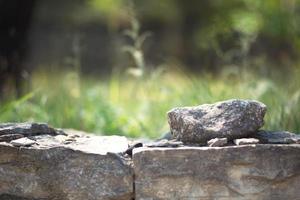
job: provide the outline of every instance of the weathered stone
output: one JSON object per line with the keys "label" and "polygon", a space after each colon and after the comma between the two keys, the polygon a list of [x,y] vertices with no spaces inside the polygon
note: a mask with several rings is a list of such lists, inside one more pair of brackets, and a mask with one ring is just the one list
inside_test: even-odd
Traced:
{"label": "weathered stone", "polygon": [[223,147],[190,147],[168,148],[151,148],[141,147],[133,150],[133,157],[135,176],[135,192],[137,200],[148,199],[162,199],[166,200],[181,199],[215,199],[219,200],[262,199],[282,200],[283,199],[298,199],[300,195],[300,144],[286,145],[281,145],[259,144],[257,145],[250,145]]}
{"label": "weathered stone", "polygon": [[0,142],[10,142],[10,141],[24,137],[22,134],[7,134],[5,135],[0,135]]}
{"label": "weathered stone", "polygon": [[58,130],[55,129],[51,127],[44,123],[31,123],[27,122],[29,123],[6,123],[0,124],[0,136],[3,135],[16,134],[20,134],[26,137],[28,136],[41,135],[46,134],[51,135],[64,134],[62,131]]}
{"label": "weathered stone", "polygon": [[220,138],[225,137],[229,139],[229,140],[248,136],[258,130],[264,123],[263,119],[266,111],[266,106],[262,103],[251,100],[239,100],[231,100],[220,102],[213,104],[206,104],[194,107],[187,107],[175,108],[168,112],[168,121],[170,126],[171,132],[175,138],[186,143],[202,143],[206,144],[207,141],[214,138]]}
{"label": "weathered stone", "polygon": [[7,197],[26,199],[61,200],[80,200],[84,199],[95,200],[130,200],[133,196],[133,173],[131,160],[122,156],[120,152],[126,151],[128,144],[126,137],[114,136],[85,136],[75,137],[71,143],[65,144],[69,136],[36,135],[29,138],[36,142],[29,147],[16,147],[9,143],[4,142],[0,143],[0,195]]}
{"label": "weathered stone", "polygon": [[12,145],[17,147],[24,146],[30,146],[36,143],[35,141],[28,138],[23,138],[25,137],[17,139],[15,140],[13,140],[9,143],[12,144]]}
{"label": "weathered stone", "polygon": [[260,140],[261,143],[278,144],[287,144],[300,143],[300,135],[297,135],[293,133],[291,133],[287,131],[260,131],[255,134],[252,136]]}
{"label": "weathered stone", "polygon": [[0,195],[0,199],[3,200],[42,200],[40,199],[28,198],[22,197],[15,195],[1,194]]}
{"label": "weathered stone", "polygon": [[150,147],[176,147],[183,146],[183,143],[180,141],[172,140],[162,139],[164,140],[155,141],[157,142],[152,142],[145,144],[145,146]]}
{"label": "weathered stone", "polygon": [[226,145],[228,141],[227,138],[215,138],[213,139],[212,139],[207,142],[208,146],[213,147],[221,147]]}
{"label": "weathered stone", "polygon": [[234,141],[234,144],[239,145],[255,144],[257,144],[259,143],[259,140],[255,138],[243,138],[239,139],[235,139]]}

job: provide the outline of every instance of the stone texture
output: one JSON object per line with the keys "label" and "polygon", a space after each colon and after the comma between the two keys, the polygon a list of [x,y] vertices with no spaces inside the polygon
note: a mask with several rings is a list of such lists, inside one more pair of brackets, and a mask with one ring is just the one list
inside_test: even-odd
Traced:
{"label": "stone texture", "polygon": [[205,144],[209,139],[227,137],[229,140],[248,136],[258,130],[264,123],[263,119],[266,111],[266,106],[262,103],[250,100],[239,100],[235,99],[211,104],[206,104],[194,107],[187,107],[175,108],[168,112],[168,121],[170,126],[171,132],[175,138],[186,143],[201,143]]}
{"label": "stone texture", "polygon": [[22,134],[4,134],[6,135],[1,135],[0,138],[0,142],[10,142],[10,141],[24,137]]}
{"label": "stone texture", "polygon": [[0,124],[0,136],[5,135],[16,134],[20,134],[26,137],[28,136],[41,135],[46,134],[51,135],[64,134],[62,131],[55,129],[49,126],[45,123],[33,123],[27,122],[29,123],[4,123]]}
{"label": "stone texture", "polygon": [[227,138],[215,138],[213,139],[212,139],[207,142],[208,146],[213,147],[220,147],[225,146],[228,142]]}
{"label": "stone texture", "polygon": [[35,141],[28,138],[21,138],[14,140],[10,141],[10,145],[11,143],[12,145],[17,147],[24,146],[30,146],[36,143]]}
{"label": "stone texture", "polygon": [[172,140],[162,139],[164,140],[160,140],[155,142],[146,143],[145,146],[150,147],[176,147],[183,146],[183,143],[180,141]]}
{"label": "stone texture", "polygon": [[185,199],[194,199],[237,200],[244,199],[248,200],[256,199],[267,200],[298,199],[300,195],[300,144],[285,145],[257,144],[259,145],[250,145],[223,147],[190,147],[168,148],[151,148],[141,147],[133,150],[133,156],[135,175],[135,191],[137,200],[148,199],[162,200]]}
{"label": "stone texture", "polygon": [[15,195],[4,194],[0,194],[0,199],[3,200],[41,200],[43,199],[28,198],[22,197]]}
{"label": "stone texture", "polygon": [[174,140],[160,139],[156,141],[150,141],[152,142],[147,141],[141,142],[143,141],[135,141],[131,144],[129,146],[125,152],[122,153],[126,154],[130,156],[131,157],[132,157],[132,153],[133,149],[143,147],[143,146],[146,147],[177,147],[184,146],[182,142],[180,141]]}
{"label": "stone texture", "polygon": [[80,200],[84,199],[95,200],[128,200],[133,198],[133,173],[131,160],[122,156],[121,152],[126,151],[128,144],[126,137],[114,136],[92,136],[84,135],[68,134],[66,135],[36,135],[29,138],[36,142],[28,147],[15,147],[11,143],[5,142],[0,143],[0,197],[15,199],[32,199],[55,200]]}
{"label": "stone texture", "polygon": [[239,139],[235,139],[234,141],[234,144],[239,145],[255,144],[257,144],[259,143],[259,140],[255,138],[243,138]]}
{"label": "stone texture", "polygon": [[291,133],[287,131],[260,131],[253,135],[253,136],[261,141],[261,143],[278,144],[287,144],[300,143],[300,135],[297,135],[293,133]]}

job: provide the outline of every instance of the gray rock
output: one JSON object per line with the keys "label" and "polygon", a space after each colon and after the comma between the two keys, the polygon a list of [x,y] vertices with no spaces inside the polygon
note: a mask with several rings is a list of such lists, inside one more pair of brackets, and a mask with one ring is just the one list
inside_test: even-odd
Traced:
{"label": "gray rock", "polygon": [[15,195],[1,194],[0,195],[0,199],[3,200],[42,200],[40,199],[26,198]]}
{"label": "gray rock", "polygon": [[168,120],[171,132],[175,138],[186,143],[202,143],[206,144],[207,141],[214,138],[220,138],[225,137],[229,139],[229,140],[248,136],[256,132],[264,123],[263,119],[266,112],[266,106],[262,103],[251,100],[241,100],[235,99],[211,104],[206,104],[194,107],[187,107],[175,108],[168,112]]}
{"label": "gray rock", "polygon": [[215,138],[213,139],[212,139],[207,142],[208,146],[213,147],[220,147],[225,146],[228,142],[227,138]]}
{"label": "gray rock", "polygon": [[274,200],[291,199],[299,199],[300,193],[300,144],[286,145],[258,144],[256,145],[251,145],[220,147],[190,147],[168,148],[151,148],[141,147],[133,150],[133,157],[135,176],[135,186],[136,200],[149,199],[162,199],[166,200],[181,199],[216,199],[220,200],[261,199],[270,199]]}
{"label": "gray rock", "polygon": [[145,146],[150,147],[176,147],[183,146],[183,143],[180,141],[172,140],[162,139],[164,140],[160,140],[155,142],[146,143]]}
{"label": "gray rock", "polygon": [[287,144],[300,143],[300,135],[297,135],[293,133],[291,133],[287,131],[260,131],[253,135],[253,136],[261,141],[261,143],[278,144]]}
{"label": "gray rock", "polygon": [[6,123],[0,124],[0,136],[4,135],[15,134],[20,134],[26,137],[28,136],[41,135],[46,134],[51,135],[64,134],[63,132],[55,129],[51,127],[44,123],[31,123],[27,122],[29,123]]}
{"label": "gray rock", "polygon": [[0,138],[0,142],[10,142],[10,141],[24,137],[22,134],[8,134],[4,135],[1,135]]}
{"label": "gray rock", "polygon": [[24,146],[30,146],[36,143],[35,141],[28,138],[23,138],[25,137],[17,139],[15,140],[13,140],[9,143],[12,144],[12,145],[17,147]]}
{"label": "gray rock", "polygon": [[255,138],[242,138],[240,139],[236,139],[232,142],[234,142],[234,144],[239,145],[256,144],[260,143],[259,142],[259,140]]}
{"label": "gray rock", "polygon": [[128,144],[126,137],[114,136],[87,136],[71,137],[75,139],[66,144],[65,143],[70,137],[61,135],[36,135],[29,138],[36,143],[28,147],[16,147],[9,143],[4,142],[0,143],[0,197],[7,197],[24,199],[63,200],[80,200],[84,199],[95,200],[131,200],[133,196],[133,176],[132,163],[130,159],[124,157],[119,153],[127,150]]}

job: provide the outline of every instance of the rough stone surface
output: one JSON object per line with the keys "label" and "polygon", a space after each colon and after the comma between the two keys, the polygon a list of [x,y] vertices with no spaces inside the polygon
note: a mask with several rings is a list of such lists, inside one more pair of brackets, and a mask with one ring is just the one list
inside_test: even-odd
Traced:
{"label": "rough stone surface", "polygon": [[20,147],[21,146],[30,146],[36,143],[35,141],[28,138],[22,138],[18,139],[10,141],[10,145],[11,144],[14,146]]}
{"label": "rough stone surface", "polygon": [[[96,136],[73,130],[59,130],[42,123],[26,123],[18,124],[12,123],[0,124],[0,200],[107,200],[158,199],[185,199],[244,200],[261,199],[266,200],[297,199],[300,195],[300,136],[295,134],[283,131],[274,132],[268,131],[256,131],[263,123],[263,117],[265,113],[265,105],[255,101],[231,100],[209,105],[204,105],[192,108],[178,108],[169,112],[169,121],[173,135],[168,134],[162,139],[154,141],[146,140],[142,141],[128,140],[124,137],[116,136]],[[254,138],[241,138],[248,135]],[[207,143],[210,147],[202,147]],[[266,144],[252,144],[260,142]],[[211,138],[217,135],[222,137]],[[234,147],[232,142],[238,145]]]}
{"label": "rough stone surface", "polygon": [[24,137],[22,134],[7,134],[5,135],[1,135],[0,138],[0,142],[10,142],[10,141],[18,139]]}
{"label": "rough stone surface", "polygon": [[262,199],[266,200],[299,199],[300,195],[300,144],[286,145],[273,145],[259,144],[257,145],[250,145],[223,147],[190,147],[168,148],[138,148],[133,150],[133,156],[135,175],[135,191],[137,200],[146,199],[162,199],[166,200],[181,199],[212,199],[219,200]]}
{"label": "rough stone surface", "polygon": [[257,144],[259,143],[259,140],[255,138],[243,138],[239,139],[235,139],[234,141],[234,144],[239,145],[255,144]]}
{"label": "rough stone surface", "polygon": [[[131,160],[122,156],[119,152],[126,151],[128,144],[126,137],[114,136],[92,136],[72,134],[66,135],[36,135],[29,138],[36,142],[28,147],[15,147],[11,143],[5,142],[0,142],[0,197],[11,199],[32,199],[55,200],[80,200],[84,199],[95,200],[113,200],[127,200],[132,199],[133,193],[133,173]],[[29,136],[33,134],[28,132]]]}
{"label": "rough stone surface", "polygon": [[213,147],[221,147],[226,145],[228,141],[227,138],[215,138],[213,139],[212,139],[207,142],[208,146]]}
{"label": "rough stone surface", "polygon": [[252,136],[260,140],[261,143],[278,144],[287,144],[300,143],[300,135],[297,135],[293,133],[291,133],[287,131],[260,131],[255,134]]}
{"label": "rough stone surface", "polygon": [[63,132],[53,128],[49,126],[45,123],[31,123],[27,122],[29,123],[4,123],[0,124],[0,136],[14,134],[19,134],[25,136],[25,137],[30,136],[41,135],[46,134],[51,135],[64,134]]}
{"label": "rough stone surface", "polygon": [[266,106],[262,103],[250,100],[239,100],[235,99],[216,103],[214,104],[206,104],[194,107],[187,107],[175,108],[168,112],[168,121],[170,126],[171,132],[175,138],[186,143],[205,143],[209,140],[215,138],[220,138],[225,137],[229,139],[234,139],[248,136],[258,130],[264,123],[263,119],[266,111]]}
{"label": "rough stone surface", "polygon": [[150,147],[176,147],[183,146],[183,143],[180,141],[172,140],[162,139],[164,140],[160,140],[155,142],[146,143],[145,146]]}
{"label": "rough stone surface", "polygon": [[28,198],[22,197],[15,195],[4,194],[0,194],[0,199],[3,200],[41,200],[43,199]]}

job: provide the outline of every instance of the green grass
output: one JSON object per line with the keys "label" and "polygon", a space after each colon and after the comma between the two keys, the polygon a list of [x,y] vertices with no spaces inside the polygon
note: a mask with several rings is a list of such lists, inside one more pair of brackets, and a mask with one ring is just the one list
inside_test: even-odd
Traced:
{"label": "green grass", "polygon": [[113,134],[125,135],[131,137],[146,137],[153,138],[160,137],[163,133],[168,131],[166,112],[175,106],[191,106],[234,98],[254,99],[264,102],[268,108],[264,129],[273,130],[287,130],[300,133],[300,74],[298,69],[292,73],[283,74],[281,78],[265,78],[250,73],[236,74],[232,73],[214,76],[208,74],[198,75],[190,75],[180,72],[153,73],[142,80],[128,75],[115,73],[107,80],[99,80],[89,77],[80,77],[75,73],[69,72],[48,74],[40,72],[33,75],[33,91],[22,98],[0,104],[0,122],[17,121],[40,121],[47,122],[56,127],[80,129],[85,131],[108,135]]}

